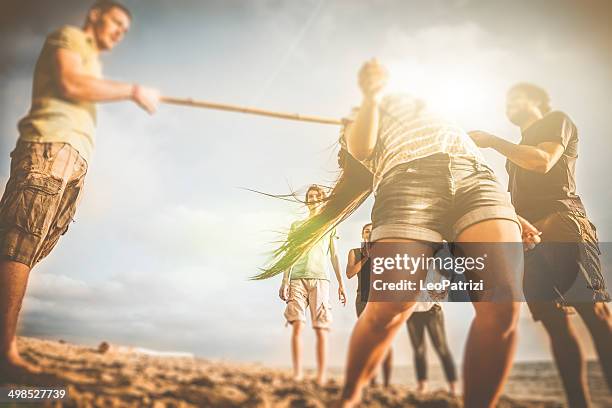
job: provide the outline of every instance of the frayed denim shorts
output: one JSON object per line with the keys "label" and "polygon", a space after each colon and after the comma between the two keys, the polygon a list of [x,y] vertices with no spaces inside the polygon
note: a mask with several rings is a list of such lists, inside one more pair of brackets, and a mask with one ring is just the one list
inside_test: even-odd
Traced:
{"label": "frayed denim shorts", "polygon": [[433,242],[454,241],[466,228],[483,221],[493,219],[506,219],[516,222],[521,227],[508,195],[501,186],[493,171],[487,166],[470,157],[452,156],[445,154],[435,154],[430,156],[396,166],[384,175],[375,193],[375,202],[372,212],[372,241],[393,238]]}

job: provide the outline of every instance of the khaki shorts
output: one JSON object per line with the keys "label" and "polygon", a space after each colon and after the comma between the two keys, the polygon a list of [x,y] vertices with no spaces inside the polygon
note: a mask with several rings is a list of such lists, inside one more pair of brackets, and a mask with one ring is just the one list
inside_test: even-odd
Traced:
{"label": "khaki shorts", "polygon": [[305,312],[309,307],[312,323],[312,328],[329,329],[332,321],[331,309],[329,301],[329,281],[320,279],[295,279],[290,281],[289,292],[289,297],[284,315],[288,323],[292,323],[296,321],[306,322]]}
{"label": "khaki shorts", "polygon": [[0,259],[11,260],[32,267],[50,253],[61,237],[68,229],[70,223],[73,219],[81,193],[88,164],[73,147],[64,143],[39,143],[19,142],[16,148],[11,154],[11,170],[10,177],[0,203]]}
{"label": "khaki shorts", "polygon": [[584,210],[576,209],[555,212],[533,223],[542,233],[542,243],[525,254],[525,272],[523,282],[525,296],[534,321],[551,319],[560,314],[571,314],[574,306],[591,303],[610,302],[611,298],[605,280],[600,258],[601,252],[595,226],[589,220]]}

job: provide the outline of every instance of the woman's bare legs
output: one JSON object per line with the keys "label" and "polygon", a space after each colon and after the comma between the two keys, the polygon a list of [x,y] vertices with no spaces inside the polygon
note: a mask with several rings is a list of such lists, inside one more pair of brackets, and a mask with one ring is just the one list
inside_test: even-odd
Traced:
{"label": "woman's bare legs", "polygon": [[[388,388],[390,384],[391,379],[392,367],[393,356],[393,352],[392,348],[389,348],[387,355],[383,361],[381,371],[383,379],[383,384],[384,388]],[[377,373],[371,377],[370,384],[372,387],[377,385]]]}
{"label": "woman's bare legs", "polygon": [[517,340],[516,325],[520,309],[518,303],[486,303],[474,303],[476,314],[470,329],[464,353],[464,364],[463,368],[464,384],[464,406],[478,408],[494,407],[500,395],[511,368]]}
{"label": "woman's bare legs", "polygon": [[[486,408],[493,407],[498,399],[510,369],[516,345],[516,327],[519,311],[519,303],[509,301],[504,303],[475,303],[476,315],[471,327],[465,352],[464,379],[464,405],[475,408]],[[413,302],[402,303],[369,303],[354,329],[351,339],[341,406],[350,407],[359,401],[362,389],[384,356],[398,330],[405,322],[412,310]],[[457,238],[458,243],[498,242],[521,243],[520,231],[516,223],[508,220],[488,220],[468,227]],[[496,261],[496,273],[515,277],[523,271],[522,246],[516,244],[517,252],[491,254],[488,262]],[[463,249],[467,256],[474,250],[473,245],[465,245]]]}
{"label": "woman's bare legs", "polygon": [[[471,326],[464,354],[464,406],[472,408],[487,408],[495,406],[511,368],[517,340],[516,328],[521,305],[511,297],[508,301],[484,302],[473,302],[476,314]],[[477,243],[518,243],[522,242],[517,224],[509,220],[499,219],[484,221],[466,228],[455,240],[465,256],[480,256]],[[501,277],[506,276],[514,283],[521,280],[515,278],[522,276],[523,264],[522,246],[510,244],[489,247],[486,265],[494,264],[489,273],[496,273],[495,280],[498,285]],[[485,275],[485,287],[487,283],[487,276]],[[464,245],[460,243],[476,243]]]}
{"label": "woman's bare legs", "polygon": [[[382,361],[386,357],[392,342],[399,329],[403,327],[413,308],[415,302],[369,302],[357,322],[352,334],[350,342],[345,375],[345,380],[340,407],[352,407],[360,401],[362,389],[376,372]],[[431,256],[433,252],[432,248],[423,243],[414,248],[415,256]],[[383,240],[387,242],[417,243],[410,240]]]}
{"label": "woman's bare legs", "polygon": [[399,303],[391,302],[370,302],[358,320],[351,337],[349,348],[345,377],[345,382],[342,394],[343,406],[350,407],[359,402],[363,388],[374,374],[385,357],[398,330],[404,325],[412,310],[414,302]]}

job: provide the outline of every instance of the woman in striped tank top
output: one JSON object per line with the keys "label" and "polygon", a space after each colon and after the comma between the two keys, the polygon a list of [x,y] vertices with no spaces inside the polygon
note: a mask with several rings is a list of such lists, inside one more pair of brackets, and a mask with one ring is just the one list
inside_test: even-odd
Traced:
{"label": "woman in striped tank top", "polygon": [[[464,242],[521,242],[521,226],[513,208],[496,178],[467,134],[454,123],[428,113],[419,101],[407,96],[388,96],[381,99],[380,94],[387,80],[386,70],[376,61],[369,61],[360,71],[359,84],[363,94],[363,101],[353,120],[346,127],[341,139],[348,153],[371,171],[376,198],[372,214],[373,227],[372,242],[418,242],[424,244],[410,246],[418,257],[422,252],[431,257],[436,247],[427,243],[438,243],[445,239],[456,244],[464,256],[478,256],[479,248]],[[511,366],[516,340],[516,325],[520,304],[510,301],[500,302],[474,302],[476,314],[471,327],[464,358],[464,405],[471,407],[490,407],[495,405]],[[353,406],[360,398],[361,390],[398,330],[402,327],[414,308],[414,301],[398,302],[370,302],[354,329],[350,344],[342,402],[342,406]],[[521,274],[523,266],[522,249],[519,245],[505,245],[493,249],[488,258],[497,257],[503,262],[493,261],[495,277],[482,275],[498,284]],[[517,296],[511,295],[507,300],[517,300]]]}

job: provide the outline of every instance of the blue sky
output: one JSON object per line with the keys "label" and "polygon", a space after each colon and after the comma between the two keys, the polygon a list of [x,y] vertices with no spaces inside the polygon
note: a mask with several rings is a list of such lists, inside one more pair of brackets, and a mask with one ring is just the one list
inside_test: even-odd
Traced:
{"label": "blue sky", "polygon": [[[276,297],[279,281],[251,282],[246,279],[265,263],[275,231],[287,228],[293,219],[306,215],[302,208],[241,190],[243,186],[274,193],[288,193],[289,186],[301,192],[310,183],[330,184],[336,176],[336,127],[292,122],[221,112],[163,106],[155,117],[149,117],[131,103],[100,105],[96,150],[76,222],[51,256],[34,271],[22,318],[22,333],[94,344],[102,340],[159,349],[189,351],[209,357],[289,365],[289,332],[282,319],[284,304]],[[112,54],[103,56],[104,72],[110,78],[143,83],[160,88],[165,94],[340,118],[360,101],[355,76],[362,61],[375,56],[390,67],[393,90],[403,90],[424,97],[432,106],[459,121],[467,129],[481,128],[517,141],[518,132],[504,117],[505,90],[516,81],[529,80],[549,89],[553,106],[569,113],[580,130],[581,156],[578,162],[578,186],[603,242],[612,238],[611,191],[605,175],[610,173],[611,50],[608,33],[609,9],[603,1],[586,8],[572,2],[496,2],[450,1],[413,2],[397,1],[194,1],[126,0],[134,15],[133,27],[124,42]],[[44,1],[9,2],[9,12],[2,17],[0,79],[1,181],[8,179],[8,155],[17,137],[16,122],[28,109],[32,69],[46,33],[63,24],[80,24],[86,4],[63,0],[46,10]],[[330,363],[343,365],[348,337],[355,319],[353,302],[356,282],[348,282],[349,304],[344,309],[335,301]],[[524,313],[518,359],[549,358],[542,330]],[[452,349],[459,360],[472,311],[469,305],[447,305],[446,309]],[[369,219],[371,199],[339,229],[342,266],[348,249],[358,245],[360,226]],[[410,362],[408,337],[402,332],[397,343],[399,364]],[[484,152],[503,182],[507,179],[499,155]],[[307,353],[307,363],[314,363],[314,353]],[[307,349],[314,336],[306,332]]]}

